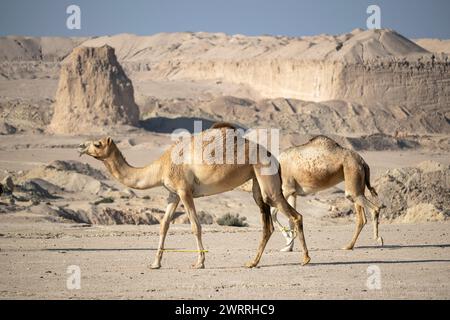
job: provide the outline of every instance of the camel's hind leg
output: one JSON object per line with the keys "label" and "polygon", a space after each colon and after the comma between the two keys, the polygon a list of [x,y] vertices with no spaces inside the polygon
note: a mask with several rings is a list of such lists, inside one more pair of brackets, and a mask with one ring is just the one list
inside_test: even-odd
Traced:
{"label": "camel's hind leg", "polygon": [[295,210],[286,200],[281,194],[279,196],[272,200],[274,206],[283,213],[288,216],[290,221],[290,225],[294,225],[295,229],[294,229],[298,234],[299,240],[304,254],[303,258],[302,265],[309,263],[310,259],[304,235],[303,226],[303,219],[302,215]]}
{"label": "camel's hind leg", "polygon": [[[271,208],[271,213],[273,222],[276,224],[279,229],[286,240],[286,246],[279,251],[284,252],[289,252],[293,250],[295,235],[294,231],[295,227],[292,222],[288,216],[289,222],[289,229],[288,229],[280,223],[277,217],[278,209],[276,208]],[[291,195],[286,197],[287,201],[295,210],[296,206],[296,197],[295,195]]]}
{"label": "camel's hind leg", "polygon": [[168,204],[163,218],[160,225],[160,235],[158,249],[155,259],[153,263],[149,268],[156,269],[161,268],[161,260],[163,255],[164,245],[165,240],[173,214],[178,206],[180,199],[177,194],[171,193],[168,198]]}
{"label": "camel's hind leg", "polygon": [[349,244],[342,249],[348,250],[352,250],[356,242],[361,231],[366,223],[365,211],[364,210],[365,205],[366,205],[362,199],[365,199],[364,195],[365,189],[365,175],[364,168],[358,160],[357,158],[351,157],[345,162],[343,169],[345,185],[345,194],[346,198],[354,204],[356,217],[356,222],[355,231],[352,239]]}
{"label": "camel's hind leg", "polygon": [[259,184],[264,202],[279,210],[289,218],[295,226],[300,242],[304,254],[302,264],[303,265],[307,264],[310,260],[303,230],[303,216],[288,204],[282,193],[281,184],[281,179],[279,174],[269,175],[263,175],[258,169],[254,171]]}
{"label": "camel's hind leg", "polygon": [[364,213],[366,208],[372,212],[372,218],[374,226],[374,235],[378,243],[382,244],[382,239],[378,235],[378,220],[380,208],[365,197],[366,177],[364,166],[359,162],[353,158],[351,158],[345,163],[344,168],[345,192],[347,200],[348,199],[354,203],[356,212],[356,230],[351,242],[343,249],[352,250],[359,235],[366,222],[365,214]]}
{"label": "camel's hind leg", "polygon": [[[260,260],[266,245],[272,234],[274,230],[271,213],[270,210],[270,206],[264,202],[258,182],[255,178],[253,181],[253,195],[254,199],[260,210],[261,215],[261,219],[263,226],[263,231],[262,238],[259,245],[258,249],[257,254],[253,261],[246,263],[246,267],[253,268],[258,264]],[[275,214],[276,217],[276,211]]]}
{"label": "camel's hind leg", "polygon": [[205,255],[205,251],[202,242],[201,231],[202,233],[201,225],[197,215],[192,195],[191,193],[183,190],[179,192],[179,196],[187,211],[191,225],[192,230],[196,238],[198,254],[198,259],[196,263],[191,266],[196,269],[200,269],[204,268]]}
{"label": "camel's hind leg", "polygon": [[360,197],[356,197],[355,202],[364,207],[369,209],[371,213],[373,225],[373,237],[377,242],[380,246],[383,246],[383,239],[379,234],[378,225],[379,227],[379,218],[380,208],[371,201],[364,196],[358,196]]}
{"label": "camel's hind leg", "polygon": [[[283,252],[289,252],[293,251],[294,242],[295,238],[295,226],[293,223],[292,219],[289,219],[289,230],[285,230],[283,227],[282,233],[286,240],[286,246],[279,251]],[[296,196],[297,195],[293,194],[286,197],[287,201],[292,208],[296,209]]]}

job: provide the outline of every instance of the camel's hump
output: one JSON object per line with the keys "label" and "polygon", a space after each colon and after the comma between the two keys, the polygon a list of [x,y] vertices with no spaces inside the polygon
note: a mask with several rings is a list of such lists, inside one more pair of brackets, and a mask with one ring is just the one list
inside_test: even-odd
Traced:
{"label": "camel's hump", "polygon": [[236,128],[233,124],[226,122],[218,122],[214,123],[211,127],[211,129],[213,129],[228,128],[236,130]]}
{"label": "camel's hump", "polygon": [[326,136],[322,135],[318,135],[310,139],[306,144],[309,145],[322,145],[332,147],[341,147],[336,141]]}

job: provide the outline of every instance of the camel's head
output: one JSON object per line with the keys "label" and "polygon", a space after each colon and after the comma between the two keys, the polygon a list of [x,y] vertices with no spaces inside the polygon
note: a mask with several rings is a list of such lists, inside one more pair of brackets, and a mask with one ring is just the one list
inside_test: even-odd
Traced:
{"label": "camel's head", "polygon": [[99,140],[93,141],[87,141],[79,145],[78,150],[80,155],[86,154],[95,158],[99,160],[103,160],[109,157],[115,148],[115,144],[110,137],[106,137]]}

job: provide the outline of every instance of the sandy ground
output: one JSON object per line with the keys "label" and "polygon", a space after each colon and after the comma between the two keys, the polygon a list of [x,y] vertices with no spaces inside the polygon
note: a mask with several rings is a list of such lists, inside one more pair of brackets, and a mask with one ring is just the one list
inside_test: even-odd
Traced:
{"label": "sandy ground", "polygon": [[[364,230],[355,251],[346,251],[338,249],[349,240],[353,230],[352,225],[320,226],[311,223],[306,219],[306,234],[312,260],[310,265],[303,267],[299,264],[300,252],[284,253],[277,251],[283,244],[279,234],[275,234],[269,243],[258,269],[247,269],[243,267],[244,263],[253,257],[260,234],[258,229],[204,226],[204,242],[208,250],[205,270],[192,270],[189,265],[195,261],[195,253],[166,253],[161,270],[150,270],[148,266],[154,256],[157,243],[158,226],[123,226],[82,228],[76,225],[34,224],[12,224],[5,223],[1,224],[0,298],[101,299],[111,298],[122,299],[326,299],[334,298],[341,299],[450,299],[450,244],[449,223],[431,223],[416,225],[381,225],[381,231],[387,244],[382,248],[375,247],[370,237],[369,227]],[[194,248],[194,239],[187,225],[174,225],[169,234],[167,248],[186,249]],[[68,276],[67,269],[69,265],[78,265],[81,271],[81,290],[67,290],[66,283]],[[376,265],[380,269],[381,290],[369,289],[366,284],[369,276],[367,269]]]}

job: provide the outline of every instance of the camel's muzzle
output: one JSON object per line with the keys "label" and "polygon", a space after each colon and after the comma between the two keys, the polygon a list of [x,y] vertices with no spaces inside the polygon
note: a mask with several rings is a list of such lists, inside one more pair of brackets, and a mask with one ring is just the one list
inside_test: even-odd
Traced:
{"label": "camel's muzzle", "polygon": [[79,156],[81,157],[83,154],[87,154],[88,144],[86,143],[81,143],[78,147]]}

